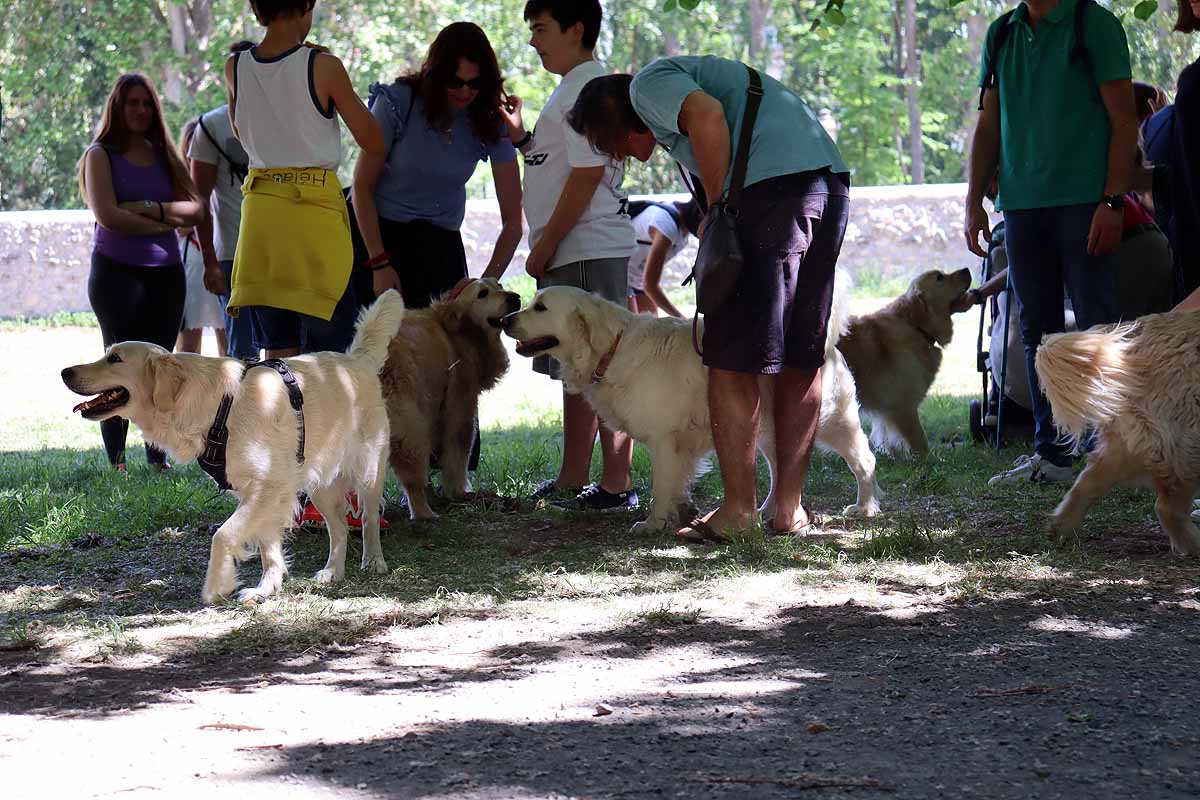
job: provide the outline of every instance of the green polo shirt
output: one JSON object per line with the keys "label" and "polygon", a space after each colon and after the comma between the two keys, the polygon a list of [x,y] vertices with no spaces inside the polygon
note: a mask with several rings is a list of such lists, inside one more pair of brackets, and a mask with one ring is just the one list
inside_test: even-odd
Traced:
{"label": "green polo shirt", "polygon": [[[1075,39],[1074,9],[1079,0],[1063,0],[1038,23],[1036,30],[1029,26],[1027,7],[1022,3],[1008,21],[1012,28],[997,61],[1001,135],[998,210],[1017,210],[1100,202],[1106,178],[1111,129],[1098,84],[1132,77],[1126,34],[1115,15],[1092,2],[1083,19],[1087,61],[1070,59]],[[988,29],[979,83],[983,84],[999,18]]]}

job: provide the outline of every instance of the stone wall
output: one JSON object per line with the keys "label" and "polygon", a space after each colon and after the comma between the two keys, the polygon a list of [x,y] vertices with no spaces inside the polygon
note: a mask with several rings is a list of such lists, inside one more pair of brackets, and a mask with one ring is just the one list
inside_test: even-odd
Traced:
{"label": "stone wall", "polygon": [[[954,269],[978,266],[978,260],[966,250],[961,233],[965,184],[945,184],[924,186],[864,187],[852,190],[851,216],[840,263],[854,275],[866,270],[881,278],[905,277],[928,268]],[[88,310],[87,287],[93,221],[89,211],[0,212],[0,317],[47,315],[59,311]],[[493,200],[470,200],[462,233],[472,269],[477,273],[486,263],[499,226],[499,213]],[[677,282],[688,272],[694,253],[694,244],[669,264],[665,282]],[[523,241],[508,274],[520,274],[528,249]]]}

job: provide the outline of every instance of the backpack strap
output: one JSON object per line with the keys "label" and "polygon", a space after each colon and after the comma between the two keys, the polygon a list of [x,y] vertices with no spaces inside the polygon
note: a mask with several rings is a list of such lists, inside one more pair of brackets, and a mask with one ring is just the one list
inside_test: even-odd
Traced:
{"label": "backpack strap", "polygon": [[225,151],[217,141],[213,135],[208,131],[203,122],[203,114],[197,120],[197,124],[199,128],[205,136],[212,144],[229,166],[231,180],[235,178],[243,182],[248,174],[248,168],[234,161]]}
{"label": "backpack strap", "polygon": [[991,46],[987,51],[987,69],[980,91],[978,107],[979,112],[984,109],[984,99],[987,89],[998,89],[997,61],[1011,33],[1011,18],[1017,9],[1010,9],[998,18],[995,33],[992,39]]}
{"label": "backpack strap", "polygon": [[1073,13],[1074,31],[1074,43],[1070,57],[1072,62],[1081,62],[1086,71],[1091,75],[1091,64],[1086,45],[1085,34],[1085,22],[1088,5],[1094,4],[1094,0],[1078,0]]}

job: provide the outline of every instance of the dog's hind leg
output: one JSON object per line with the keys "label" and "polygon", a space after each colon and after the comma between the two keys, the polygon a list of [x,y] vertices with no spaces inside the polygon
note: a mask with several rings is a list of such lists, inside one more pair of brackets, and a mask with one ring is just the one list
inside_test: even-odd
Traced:
{"label": "dog's hind leg", "polygon": [[760,380],[760,423],[757,444],[758,451],[762,453],[768,468],[769,491],[759,509],[760,518],[765,522],[774,519],[779,471],[777,450],[775,436],[773,384]]}
{"label": "dog's hind leg", "polygon": [[365,482],[360,490],[363,507],[363,547],[361,565],[362,571],[377,574],[385,574],[389,571],[382,549],[380,539],[380,507],[387,467],[387,449],[385,444],[380,448],[375,480]]}
{"label": "dog's hind leg", "polygon": [[1141,463],[1128,452],[1120,438],[1113,433],[1102,438],[1097,449],[1089,456],[1087,464],[1063,499],[1054,510],[1050,525],[1051,535],[1078,529],[1091,506],[1118,484],[1136,477],[1143,469]]}
{"label": "dog's hind leg", "polygon": [[429,471],[430,443],[424,436],[410,436],[406,438],[395,438],[391,440],[389,462],[406,494],[412,520],[429,520],[437,517],[428,503],[426,492]]}
{"label": "dog's hind leg", "polygon": [[857,484],[856,503],[845,508],[843,512],[846,516],[865,517],[874,517],[880,510],[878,496],[879,492],[876,476],[876,461],[855,409],[841,409],[817,429],[817,442],[835,451],[846,463],[856,478]]}
{"label": "dog's hind leg", "polygon": [[[320,583],[336,583],[344,578],[348,529],[345,515],[347,487],[342,480],[337,480],[331,485],[310,491],[310,498],[325,520],[329,541],[329,551],[326,565],[314,575],[313,579]],[[364,504],[364,521],[368,507],[366,498],[360,498]],[[377,519],[378,511],[378,498],[375,497],[375,513]]]}
{"label": "dog's hind leg", "polygon": [[467,475],[471,448],[474,440],[475,430],[474,404],[464,414],[462,409],[456,409],[444,422],[441,453],[442,485],[447,497],[459,499],[472,490]]}
{"label": "dog's hind leg", "polygon": [[1170,482],[1155,480],[1155,488],[1158,494],[1155,509],[1160,523],[1170,539],[1172,552],[1179,555],[1200,556],[1200,531],[1191,520],[1192,502],[1196,489],[1195,485],[1182,485],[1175,481]]}

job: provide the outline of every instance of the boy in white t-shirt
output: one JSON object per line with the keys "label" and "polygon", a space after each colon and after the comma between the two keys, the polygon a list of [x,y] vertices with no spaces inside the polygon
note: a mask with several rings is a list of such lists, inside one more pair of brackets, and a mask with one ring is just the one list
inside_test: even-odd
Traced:
{"label": "boy in white t-shirt", "polygon": [[[564,119],[585,83],[607,72],[593,57],[602,15],[599,0],[527,0],[523,14],[531,29],[531,43],[548,71],[563,77],[542,111],[534,131],[527,133],[522,122],[520,98],[510,96],[508,106],[502,108],[513,144],[524,154],[524,207],[530,228],[531,251],[526,261],[526,271],[537,279],[539,288],[554,285],[573,285],[625,306],[627,294],[626,271],[635,240],[621,187],[624,166],[598,153]],[[541,482],[532,499],[562,499],[564,507],[592,510],[633,509],[639,504],[631,482],[632,441],[624,434],[599,426],[603,463],[601,479],[597,484],[587,484],[599,419],[583,397],[563,391],[563,458],[558,477]],[[534,360],[534,369],[558,380],[558,363],[544,355]]]}

